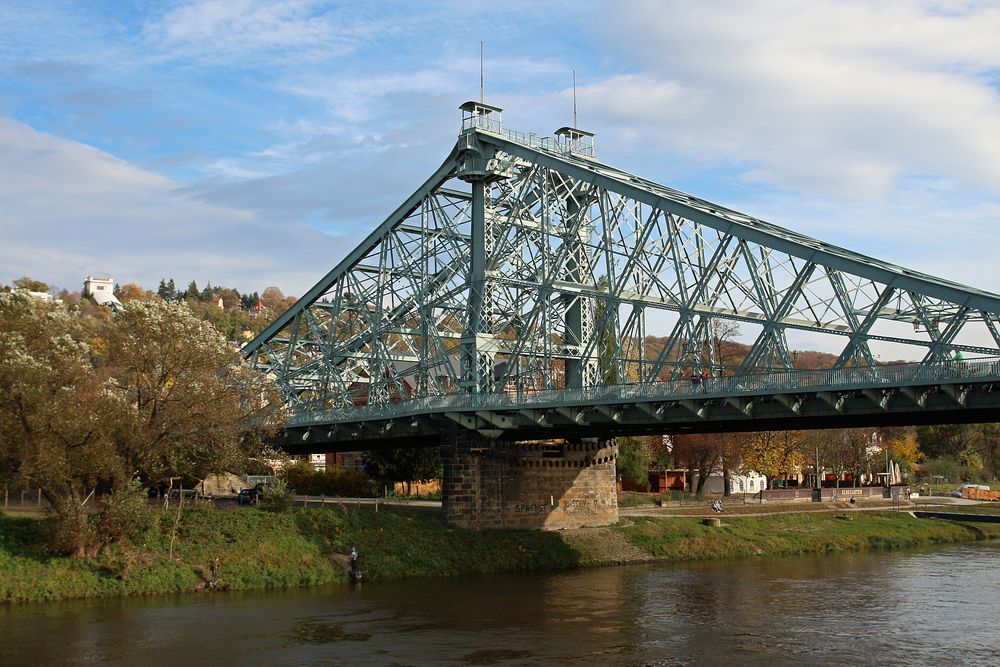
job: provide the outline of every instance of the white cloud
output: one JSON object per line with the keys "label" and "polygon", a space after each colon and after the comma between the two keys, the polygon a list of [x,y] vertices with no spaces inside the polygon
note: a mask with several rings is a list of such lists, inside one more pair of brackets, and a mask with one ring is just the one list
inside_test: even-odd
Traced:
{"label": "white cloud", "polygon": [[1000,67],[996,38],[1000,31],[1000,8],[971,5],[949,13],[916,2],[876,3],[819,0],[801,5],[778,2],[673,2],[666,11],[660,2],[631,2],[602,17],[603,32],[615,47],[633,56],[643,70],[640,74],[613,76],[580,91],[588,106],[595,107],[606,123],[639,124],[643,135],[632,140],[651,141],[706,161],[736,161],[748,166],[743,177],[795,190],[833,194],[852,199],[878,200],[890,193],[900,177],[908,175],[942,175],[976,190],[1000,188],[1000,96],[988,77]]}
{"label": "white cloud", "polygon": [[24,274],[75,289],[89,272],[111,273],[118,282],[136,282],[148,288],[164,277],[229,285],[245,291],[261,290],[265,285],[278,284],[288,293],[304,293],[344,252],[346,243],[295,223],[274,224],[253,213],[228,206],[211,205],[186,196],[172,180],[141,169],[91,147],[33,130],[20,122],[0,117],[0,200],[5,202],[0,212],[0,266],[4,268],[3,282]]}
{"label": "white cloud", "polygon": [[177,58],[247,65],[243,59],[265,57],[271,62],[313,60],[343,55],[352,51],[362,42],[379,32],[379,21],[349,20],[327,3],[310,0],[196,0],[182,5],[146,27],[146,35],[153,42]]}

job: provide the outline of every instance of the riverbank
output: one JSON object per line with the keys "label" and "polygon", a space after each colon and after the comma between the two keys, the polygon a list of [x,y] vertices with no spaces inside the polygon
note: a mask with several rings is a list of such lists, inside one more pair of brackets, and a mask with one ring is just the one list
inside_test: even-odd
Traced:
{"label": "riverbank", "polygon": [[0,516],[0,602],[36,602],[60,599],[196,591],[211,588],[246,590],[346,582],[345,555],[355,546],[361,554],[365,581],[525,570],[549,570],[624,563],[766,557],[908,547],[1000,538],[1000,524],[968,523],[915,518],[904,512],[882,511],[787,514],[763,516],[723,515],[721,528],[703,525],[698,517],[628,516],[612,527],[553,532],[525,531],[467,531],[444,528],[435,516],[399,507],[333,506],[272,512],[250,508],[228,509],[207,507],[187,508],[178,527],[171,557],[170,543],[175,513],[158,513],[137,546],[107,548],[97,559],[76,559],[47,555],[42,544],[47,521],[28,517]]}

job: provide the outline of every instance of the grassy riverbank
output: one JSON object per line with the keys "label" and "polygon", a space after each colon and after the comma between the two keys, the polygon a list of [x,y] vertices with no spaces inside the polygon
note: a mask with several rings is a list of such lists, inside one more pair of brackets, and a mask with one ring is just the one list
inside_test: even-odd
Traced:
{"label": "grassy riverbank", "polygon": [[553,532],[525,531],[466,531],[446,529],[432,516],[401,508],[343,507],[338,506],[273,512],[254,509],[191,508],[185,511],[177,531],[172,559],[169,555],[174,514],[159,514],[139,546],[106,549],[98,558],[77,560],[47,555],[42,542],[47,522],[38,518],[0,516],[0,603],[200,590],[212,579],[210,563],[219,558],[218,584],[232,591],[345,582],[345,555],[355,545],[361,553],[366,580],[374,582],[397,578],[564,568],[627,562],[704,560],[898,548],[1000,537],[1000,524],[973,524],[913,518],[904,513],[884,512],[817,513],[764,516],[725,516],[722,528],[704,527],[696,517],[630,517],[609,528]]}

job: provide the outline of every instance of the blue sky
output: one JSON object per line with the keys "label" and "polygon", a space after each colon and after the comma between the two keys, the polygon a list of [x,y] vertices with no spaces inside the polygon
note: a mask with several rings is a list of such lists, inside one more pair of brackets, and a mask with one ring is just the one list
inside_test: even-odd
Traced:
{"label": "blue sky", "polygon": [[1000,289],[1000,4],[991,2],[472,2],[320,2],[289,0],[58,2],[5,0],[0,9],[0,283],[25,275],[77,290],[86,274],[103,273],[153,289],[161,277],[226,285],[248,292],[276,284],[288,294],[302,294],[432,173],[451,148],[459,129],[458,105],[479,95],[479,42],[486,43],[486,100],[503,108],[507,127],[546,134],[572,121],[572,70],[577,70],[579,126],[596,132],[600,160],[847,248],[994,292]]}

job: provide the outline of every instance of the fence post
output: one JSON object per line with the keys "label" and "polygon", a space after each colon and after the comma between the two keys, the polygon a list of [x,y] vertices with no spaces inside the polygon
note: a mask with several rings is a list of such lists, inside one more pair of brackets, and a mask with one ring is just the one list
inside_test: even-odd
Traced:
{"label": "fence post", "polygon": [[37,491],[37,500],[36,505],[41,508],[42,493],[40,487]]}

